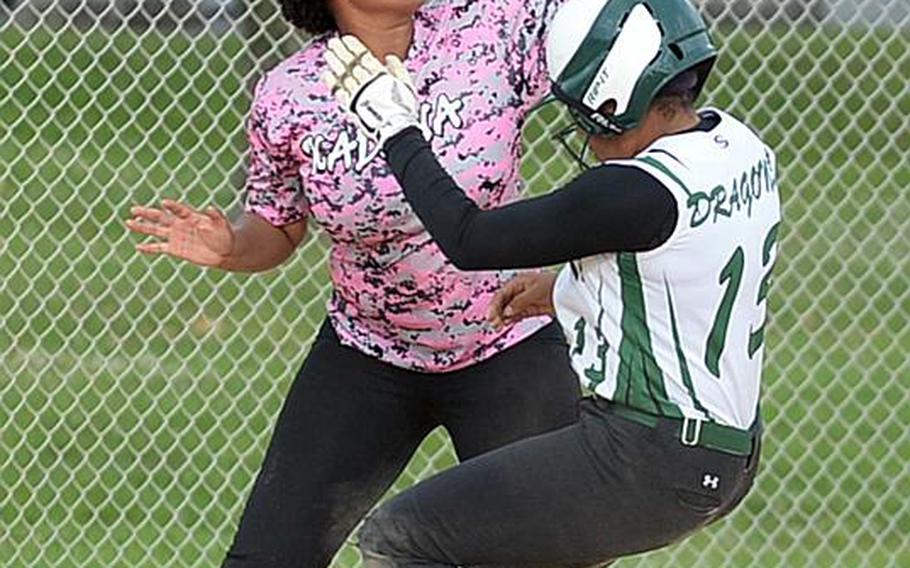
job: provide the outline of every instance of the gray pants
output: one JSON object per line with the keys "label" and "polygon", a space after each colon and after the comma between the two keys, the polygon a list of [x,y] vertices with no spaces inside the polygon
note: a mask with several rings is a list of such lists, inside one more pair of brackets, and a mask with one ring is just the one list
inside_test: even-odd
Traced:
{"label": "gray pants", "polygon": [[581,418],[575,425],[518,442],[470,460],[408,490],[378,509],[365,523],[358,537],[366,568],[471,566],[476,567],[575,567],[604,566],[617,558],[669,545],[729,513],[741,501],[751,487],[758,464],[759,442],[756,436],[751,457],[737,456],[700,447],[683,446],[668,420],[652,429],[614,414],[607,400],[587,397],[581,404]]}

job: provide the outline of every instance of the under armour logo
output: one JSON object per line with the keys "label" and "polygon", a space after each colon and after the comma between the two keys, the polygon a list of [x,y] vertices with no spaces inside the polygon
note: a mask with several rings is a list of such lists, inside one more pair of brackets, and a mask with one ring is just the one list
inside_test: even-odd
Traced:
{"label": "under armour logo", "polygon": [[703,478],[702,485],[703,487],[712,489],[713,490],[717,490],[719,486],[720,477],[715,475],[709,474],[706,473]]}

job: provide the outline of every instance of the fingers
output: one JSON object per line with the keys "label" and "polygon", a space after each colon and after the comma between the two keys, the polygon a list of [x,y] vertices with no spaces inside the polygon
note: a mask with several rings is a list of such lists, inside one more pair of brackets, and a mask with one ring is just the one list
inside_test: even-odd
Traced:
{"label": "fingers", "polygon": [[351,93],[344,88],[340,82],[339,78],[331,71],[327,71],[321,76],[324,83],[335,97],[343,108],[348,108],[350,105],[351,98]]}
{"label": "fingers", "polygon": [[507,306],[503,309],[503,315],[505,319],[514,318],[522,319],[534,315],[538,315],[537,307],[535,301],[534,293],[528,289],[524,289],[513,297]]}
{"label": "fingers", "polygon": [[497,292],[491,303],[488,319],[493,326],[497,328],[504,326],[508,311],[511,315],[512,310],[509,306],[517,294],[523,290],[523,282],[517,278],[510,281]]}
{"label": "fingers", "polygon": [[132,218],[127,220],[125,224],[128,229],[133,232],[159,238],[167,238],[173,221],[173,217],[164,211],[154,208],[139,206],[135,206],[131,208]]}
{"label": "fingers", "polygon": [[126,225],[128,229],[136,233],[165,239],[168,238],[170,231],[170,227],[165,225],[145,222],[134,219],[126,220]]}
{"label": "fingers", "polygon": [[388,55],[385,59],[386,67],[392,74],[394,76],[400,80],[408,84],[411,84],[411,80],[410,75],[401,59],[396,55]]}
{"label": "fingers", "polygon": [[379,74],[388,73],[386,68],[370,51],[363,51],[358,57],[353,68],[352,73],[357,80],[362,83],[367,81]]}
{"label": "fingers", "polygon": [[495,295],[491,303],[490,309],[491,315],[495,313],[501,313],[504,308],[515,294],[514,289],[514,281],[511,281],[502,287]]}
{"label": "fingers", "polygon": [[354,60],[354,55],[339,38],[331,38],[328,44],[328,48],[324,56],[328,69],[323,75],[323,81],[342,106],[348,107],[356,87],[350,79],[348,75],[351,64]]}
{"label": "fingers", "polygon": [[361,42],[357,36],[349,34],[341,37],[340,41],[347,49],[349,53],[356,57],[368,51],[367,47]]}
{"label": "fingers", "polygon": [[[187,206],[172,200],[165,199],[162,203],[163,210],[155,208],[140,206],[135,206],[131,208],[132,217],[125,222],[126,227],[132,232],[166,240],[170,238],[177,222],[186,221],[203,230],[225,225],[230,223],[222,212],[216,208],[211,206],[202,212],[198,212]],[[162,252],[154,250],[150,252]]]}
{"label": "fingers", "polygon": [[510,281],[497,293],[492,302],[488,319],[495,329],[516,323],[527,318],[545,315],[552,313],[548,306],[548,289],[540,286],[544,282],[542,278],[550,278],[537,275],[532,276],[519,276]]}
{"label": "fingers", "polygon": [[188,219],[196,213],[194,210],[183,204],[169,199],[162,200],[162,205],[165,209],[176,217],[182,219]]}
{"label": "fingers", "polygon": [[169,224],[170,220],[170,216],[160,209],[140,206],[133,206],[130,211],[134,218],[160,224]]}
{"label": "fingers", "polygon": [[[183,204],[166,198],[162,203],[163,210],[151,207],[137,206],[132,207],[130,211],[133,217],[127,224],[155,224],[167,227],[172,225],[175,218],[182,219],[189,219],[199,214],[198,212]],[[215,212],[216,216],[211,218],[224,219],[224,216],[216,209],[210,206],[209,210]]]}
{"label": "fingers", "polygon": [[535,306],[533,306],[521,310],[509,312],[508,315],[504,315],[493,323],[494,329],[500,329],[508,325],[512,325],[528,318],[547,315],[547,312]]}
{"label": "fingers", "polygon": [[341,69],[334,67],[332,68],[339,74],[344,72],[345,68],[349,67],[356,58],[362,45],[356,37],[348,35],[337,38],[331,38],[326,46],[328,47],[327,54],[333,55],[342,65]]}
{"label": "fingers", "polygon": [[153,242],[151,243],[141,243],[136,245],[136,250],[144,254],[153,255],[170,253],[166,242]]}
{"label": "fingers", "polygon": [[[356,36],[348,35],[339,38],[330,39],[324,56],[328,69],[321,79],[336,96],[347,96],[348,98],[364,84],[378,75],[387,71],[383,65]],[[340,95],[341,91],[346,91],[346,95]]]}
{"label": "fingers", "polygon": [[347,72],[359,82],[363,82],[371,78],[377,74],[386,71],[383,65],[356,36],[351,35],[347,35],[341,38],[341,43],[346,50],[344,54],[338,56],[344,62],[347,68]]}
{"label": "fingers", "polygon": [[327,65],[330,71],[338,78],[342,77],[346,72],[348,64],[352,57],[349,58],[349,54],[347,50],[339,40],[334,38],[328,42],[329,47],[324,56]]}
{"label": "fingers", "polygon": [[341,38],[333,38],[329,40],[328,47],[324,57],[327,64],[332,73],[343,83],[347,77],[356,77],[355,70],[371,58],[375,60],[367,49],[356,37],[348,35]]}
{"label": "fingers", "polygon": [[212,206],[208,206],[204,211],[204,215],[213,222],[217,224],[223,224],[228,223],[226,216],[218,209]]}
{"label": "fingers", "polygon": [[499,329],[503,324],[503,309],[504,301],[498,293],[491,303],[488,315],[488,321],[495,329]]}
{"label": "fingers", "polygon": [[330,70],[326,70],[321,76],[322,81],[332,94],[337,94],[338,86],[339,86],[338,79],[334,72]]}

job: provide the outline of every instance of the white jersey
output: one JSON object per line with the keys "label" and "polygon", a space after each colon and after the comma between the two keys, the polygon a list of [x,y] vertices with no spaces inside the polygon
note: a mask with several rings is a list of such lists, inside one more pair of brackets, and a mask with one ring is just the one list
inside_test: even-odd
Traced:
{"label": "white jersey", "polygon": [[748,127],[726,113],[711,108],[701,113],[714,113],[720,120],[711,128],[661,138],[634,158],[606,163],[637,167],[659,180],[675,197],[679,214],[676,228],[664,245],[644,253],[601,254],[572,262],[559,274],[554,293],[557,315],[568,339],[573,366],[584,384],[603,397],[651,413],[665,416],[699,418],[747,430],[756,418],[762,362],[768,286],[776,256],[780,210],[774,154]]}

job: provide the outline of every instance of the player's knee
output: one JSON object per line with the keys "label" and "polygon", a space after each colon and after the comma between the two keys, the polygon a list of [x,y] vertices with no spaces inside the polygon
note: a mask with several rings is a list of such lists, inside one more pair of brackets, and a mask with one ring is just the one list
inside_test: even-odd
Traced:
{"label": "player's knee", "polygon": [[390,523],[387,515],[382,515],[382,508],[367,517],[364,522],[358,534],[358,546],[364,555],[371,554],[383,554],[393,547],[392,540],[392,532],[389,528]]}
{"label": "player's knee", "polygon": [[366,519],[358,534],[358,545],[364,558],[397,558],[406,557],[413,551],[409,550],[409,538],[406,519],[385,507],[381,507]]}

